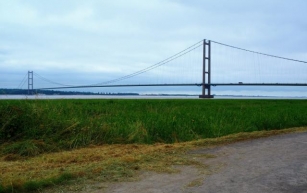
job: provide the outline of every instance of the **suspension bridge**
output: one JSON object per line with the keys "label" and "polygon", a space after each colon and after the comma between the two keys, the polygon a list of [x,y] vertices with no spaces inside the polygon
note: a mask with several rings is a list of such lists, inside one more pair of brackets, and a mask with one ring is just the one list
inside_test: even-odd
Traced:
{"label": "suspension bridge", "polygon": [[24,78],[21,84],[28,81],[28,90],[30,94],[34,89],[34,76],[41,81],[48,83],[48,86],[37,88],[35,90],[65,89],[103,87],[141,87],[192,86],[202,87],[200,98],[213,98],[211,88],[217,86],[307,86],[307,62],[305,61],[288,58],[254,51],[210,40],[203,40],[157,63],[119,77],[113,79],[105,80],[99,83],[84,85],[76,85],[59,83],[51,80],[31,71],[27,73],[28,79]]}

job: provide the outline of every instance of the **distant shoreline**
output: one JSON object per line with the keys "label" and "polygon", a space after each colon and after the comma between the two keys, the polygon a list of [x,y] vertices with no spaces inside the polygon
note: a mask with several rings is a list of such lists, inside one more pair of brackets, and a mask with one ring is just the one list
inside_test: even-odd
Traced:
{"label": "distant shoreline", "polygon": [[[0,94],[0,100],[17,100],[30,99],[28,100],[37,99],[41,100],[66,99],[199,99],[198,95],[183,95],[173,94],[175,95],[167,94],[156,95],[149,94],[127,95],[122,94],[120,95],[65,95],[10,95]],[[256,99],[254,100],[260,99],[283,100],[306,100],[307,98],[307,97],[289,97],[283,96],[285,97],[275,96],[245,96],[237,95],[239,96],[231,95],[215,95],[213,100],[215,99],[219,100],[220,99],[233,99],[237,100],[244,99]]]}

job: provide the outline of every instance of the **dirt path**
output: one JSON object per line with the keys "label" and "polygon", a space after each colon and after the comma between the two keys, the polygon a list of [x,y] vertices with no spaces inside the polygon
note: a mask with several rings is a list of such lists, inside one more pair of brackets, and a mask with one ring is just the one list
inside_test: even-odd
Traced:
{"label": "dirt path", "polygon": [[141,181],[133,182],[125,182],[108,184],[106,188],[87,191],[94,193],[104,192],[109,193],[136,193],[140,192],[153,193],[165,193],[169,192],[186,193],[199,193],[223,192],[232,193],[245,192],[262,193],[266,192],[279,193],[283,192],[292,193],[307,193],[307,132],[303,133],[298,133],[282,135],[236,143],[229,145],[207,149],[209,148],[200,149],[189,152],[189,156],[193,159],[200,161],[204,167],[186,166],[179,166],[180,173],[170,174],[161,174],[146,172],[140,176]]}

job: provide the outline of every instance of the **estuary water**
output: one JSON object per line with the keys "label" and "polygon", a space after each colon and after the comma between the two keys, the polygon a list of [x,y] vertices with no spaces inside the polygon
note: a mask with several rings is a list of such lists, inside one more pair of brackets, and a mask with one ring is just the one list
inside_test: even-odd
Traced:
{"label": "estuary water", "polygon": [[[199,99],[199,97],[197,96],[180,96],[176,95],[172,96],[156,95],[0,95],[0,100],[10,99],[14,99],[18,100],[22,99],[27,100],[44,100],[63,99]],[[306,100],[307,98],[307,97],[294,97],[266,96],[214,96],[214,99],[291,99]]]}

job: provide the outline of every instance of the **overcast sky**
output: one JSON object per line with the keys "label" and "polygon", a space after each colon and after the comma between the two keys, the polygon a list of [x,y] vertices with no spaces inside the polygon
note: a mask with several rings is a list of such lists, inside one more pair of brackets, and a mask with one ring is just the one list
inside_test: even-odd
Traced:
{"label": "overcast sky", "polygon": [[[291,1],[281,0],[218,0],[212,1],[204,0],[85,0],[0,0],[0,88],[18,88],[28,69],[50,80],[66,84],[92,84],[102,82],[122,76],[147,67],[164,59],[203,39],[208,39],[252,50],[303,60],[307,61],[307,21],[307,0],[295,0]],[[45,86],[58,86],[44,83],[40,80],[35,79],[35,85],[40,81]]]}

